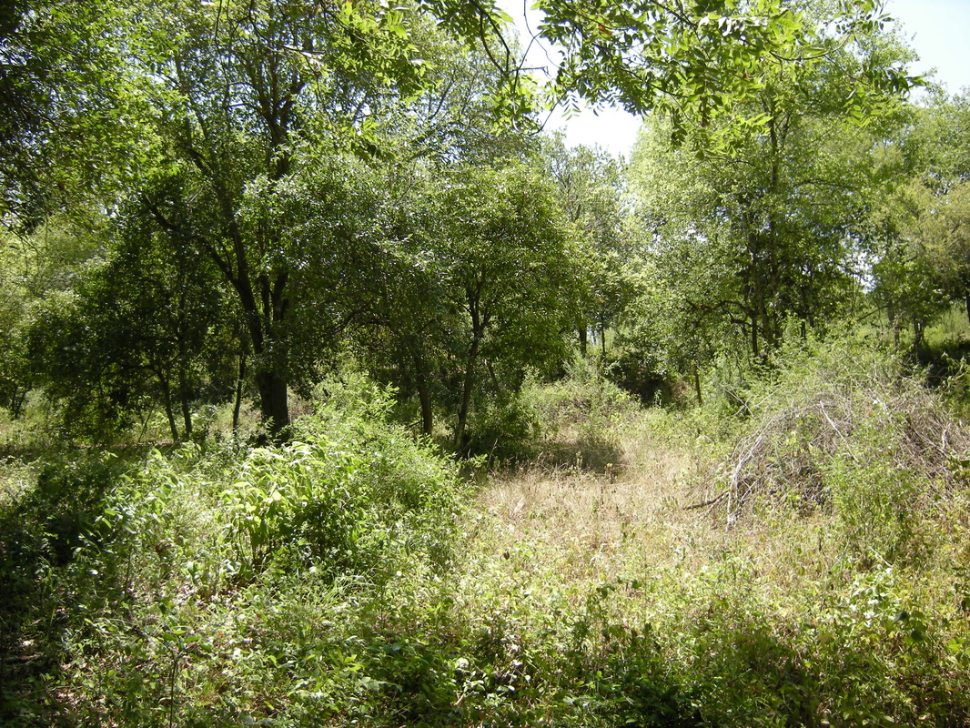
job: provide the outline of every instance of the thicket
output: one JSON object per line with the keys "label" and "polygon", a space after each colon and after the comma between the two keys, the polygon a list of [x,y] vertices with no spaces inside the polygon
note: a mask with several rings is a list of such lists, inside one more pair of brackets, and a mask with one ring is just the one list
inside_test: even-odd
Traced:
{"label": "thicket", "polygon": [[[828,341],[807,340],[787,345],[777,354],[779,364],[748,384],[725,389],[706,414],[721,408],[720,419],[729,419],[734,432],[726,439],[731,451],[720,459],[717,477],[705,478],[703,506],[730,527],[743,517],[759,518],[759,512],[775,507],[793,508],[804,514],[818,509],[837,516],[845,529],[846,546],[864,560],[887,563],[918,548],[917,523],[926,513],[947,504],[966,484],[966,459],[970,436],[964,424],[947,410],[939,393],[929,390],[923,371],[913,371],[913,363],[893,349],[876,331],[831,337]],[[702,409],[690,416],[704,417]]]}
{"label": "thicket", "polygon": [[[312,414],[302,417],[291,444],[274,448],[180,447],[167,453],[69,454],[42,464],[5,468],[1,564],[6,599],[3,611],[3,717],[13,724],[71,724],[180,725],[230,723],[274,713],[275,691],[264,706],[260,697],[268,685],[264,662],[284,669],[281,654],[299,648],[287,632],[267,646],[249,630],[263,628],[262,617],[292,608],[311,610],[311,603],[337,593],[352,602],[373,600],[393,579],[417,565],[431,575],[447,567],[463,503],[456,466],[386,418],[393,402],[389,392],[361,378],[348,377],[349,383],[329,381]],[[330,661],[320,654],[306,657],[308,667],[330,674]],[[325,631],[338,614],[300,628]]]}

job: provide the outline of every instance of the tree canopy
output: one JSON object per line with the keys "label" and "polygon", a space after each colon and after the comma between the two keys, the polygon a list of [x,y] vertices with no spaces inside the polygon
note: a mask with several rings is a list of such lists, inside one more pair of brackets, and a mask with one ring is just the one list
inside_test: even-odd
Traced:
{"label": "tree canopy", "polygon": [[[649,350],[655,366],[696,370],[714,355],[713,338],[743,335],[755,360],[778,345],[789,318],[818,326],[860,291],[862,257],[886,270],[891,257],[872,252],[875,200],[887,139],[902,123],[901,100],[914,80],[906,74],[907,51],[891,36],[879,3],[775,0],[660,3],[540,1],[539,40],[558,48],[562,58],[553,81],[543,88],[521,63],[521,51],[494,1],[435,0],[307,4],[298,0],[247,0],[98,3],[47,0],[10,5],[0,20],[0,101],[9,112],[0,131],[9,153],[1,171],[8,238],[29,246],[51,232],[92,241],[68,285],[31,295],[12,277],[3,283],[13,292],[1,315],[13,336],[2,376],[4,400],[11,405],[36,386],[95,431],[121,428],[161,410],[176,441],[194,435],[193,408],[233,399],[236,422],[245,399],[253,397],[269,438],[288,436],[292,392],[306,393],[335,362],[355,357],[417,400],[423,433],[447,422],[455,448],[462,448],[475,411],[514,396],[529,371],[553,375],[594,334],[606,359],[608,333],[622,346]],[[631,167],[595,149],[571,149],[540,134],[536,115],[542,101],[620,105],[650,116]],[[952,226],[924,246],[958,258]],[[954,266],[921,256],[956,291]],[[76,397],[80,382],[99,395],[87,403]],[[960,197],[954,193],[944,207],[955,221]]]}

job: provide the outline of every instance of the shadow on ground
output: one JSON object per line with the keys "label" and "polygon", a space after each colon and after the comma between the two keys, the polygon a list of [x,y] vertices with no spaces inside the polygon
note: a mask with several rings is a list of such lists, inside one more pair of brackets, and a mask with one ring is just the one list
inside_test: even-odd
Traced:
{"label": "shadow on ground", "polygon": [[63,662],[60,636],[68,625],[72,594],[70,566],[85,534],[90,534],[103,507],[104,498],[124,471],[125,465],[115,457],[93,452],[88,454],[52,457],[42,464],[35,464],[36,484],[0,505],[0,630],[0,724],[7,726],[47,726],[68,724],[69,707],[59,703],[46,687]]}

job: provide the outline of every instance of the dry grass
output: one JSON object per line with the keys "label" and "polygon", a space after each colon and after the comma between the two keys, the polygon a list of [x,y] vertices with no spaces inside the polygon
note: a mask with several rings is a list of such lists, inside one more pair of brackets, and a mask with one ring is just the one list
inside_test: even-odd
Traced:
{"label": "dry grass", "polygon": [[[933,720],[933,716],[963,715],[970,658],[970,577],[966,576],[970,466],[961,459],[968,437],[929,393],[890,372],[852,382],[853,368],[831,380],[804,365],[752,407],[750,417],[720,431],[723,422],[707,411],[684,414],[639,411],[600,419],[607,427],[561,426],[549,446],[551,458],[492,475],[470,514],[459,561],[444,584],[454,617],[504,650],[509,664],[557,677],[570,669],[609,670],[644,658],[623,635],[655,635],[658,676],[693,687],[709,725],[816,725],[864,706],[901,724],[964,725]],[[689,508],[728,489],[751,488],[741,519],[737,503]],[[914,548],[869,552],[869,537],[902,544],[901,533]]]}
{"label": "dry grass", "polygon": [[[458,591],[505,593],[503,600],[515,600],[517,594],[555,594],[576,605],[602,584],[651,583],[649,591],[630,592],[612,601],[617,615],[625,620],[633,613],[650,620],[701,618],[707,599],[691,601],[697,590],[738,588],[764,608],[786,615],[800,609],[799,602],[818,594],[843,591],[857,575],[846,566],[846,547],[834,514],[819,509],[808,513],[796,503],[790,507],[775,502],[752,517],[726,526],[723,518],[712,518],[710,509],[692,509],[702,492],[698,477],[719,472],[708,456],[687,444],[673,442],[666,427],[654,427],[652,414],[642,412],[613,434],[619,461],[605,470],[534,464],[495,474],[479,495],[467,528],[466,562],[460,570],[463,585]],[[950,563],[944,548],[939,557]]]}
{"label": "dry grass", "polygon": [[[637,426],[627,427],[618,441],[619,461],[605,470],[533,464],[495,475],[480,494],[468,526],[469,538],[462,578],[473,591],[481,591],[486,583],[511,597],[523,593],[553,593],[576,605],[602,584],[641,583],[648,576],[659,590],[661,581],[672,586],[701,572],[714,559],[738,545],[738,535],[712,529],[708,521],[684,508],[693,496],[689,474],[694,470],[692,456],[643,424],[643,415]],[[631,593],[614,602],[619,611],[641,611],[645,604],[633,605],[641,595]]]}
{"label": "dry grass", "polygon": [[632,526],[644,526],[682,517],[676,507],[680,491],[676,478],[686,465],[683,454],[672,451],[660,451],[641,462],[630,464],[620,461],[601,473],[574,467],[532,465],[496,476],[479,501],[480,507],[510,527],[525,533],[540,534],[553,541],[578,533],[588,534],[589,541],[603,547],[615,548]]}

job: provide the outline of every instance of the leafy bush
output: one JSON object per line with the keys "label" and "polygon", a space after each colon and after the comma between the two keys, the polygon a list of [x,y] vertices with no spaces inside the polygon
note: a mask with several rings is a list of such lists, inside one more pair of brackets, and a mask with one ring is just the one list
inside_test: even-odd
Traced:
{"label": "leafy bush", "polygon": [[29,465],[12,459],[0,465],[0,635],[0,724],[13,726],[45,723],[37,693],[40,676],[55,669],[63,654],[59,636],[72,606],[67,600],[77,597],[77,590],[63,575],[78,568],[78,553],[97,540],[96,523],[105,501],[116,486],[127,464],[111,454],[73,451],[49,453]]}
{"label": "leafy bush", "polygon": [[466,454],[473,456],[484,456],[491,462],[506,462],[535,457],[542,430],[541,416],[531,405],[526,394],[519,392],[515,394],[490,398],[475,412],[469,427]]}
{"label": "leafy bush", "polygon": [[[103,483],[66,564],[55,558],[41,578],[51,598],[46,623],[56,614],[63,673],[50,672],[49,683],[61,685],[38,725],[52,722],[56,712],[65,724],[106,724],[154,726],[236,724],[259,720],[277,712],[269,705],[285,700],[290,708],[281,725],[349,709],[343,699],[359,689],[363,698],[371,694],[356,674],[362,661],[346,650],[359,643],[357,612],[401,573],[418,570],[437,579],[448,560],[464,499],[455,464],[386,420],[392,394],[360,376],[348,376],[345,382],[330,381],[318,393],[314,412],[295,423],[296,441],[284,447],[247,450],[185,446],[167,454],[154,452],[122,478]],[[52,470],[44,477],[43,492],[61,493],[71,478]],[[339,707],[320,707],[323,693],[339,696]],[[372,667],[369,675],[388,675]]]}
{"label": "leafy bush", "polygon": [[[910,420],[866,413],[857,391],[881,379],[850,374],[865,362],[845,362],[844,343],[816,347],[768,382],[752,386],[742,440],[757,431],[783,455],[801,442],[763,427],[785,402],[805,402],[827,382],[825,414],[797,419],[818,484],[783,460],[762,460],[760,480],[735,517],[762,514],[767,505],[794,502],[818,517],[769,519],[726,533],[669,504],[660,470],[630,471],[630,482],[564,468],[540,473],[564,481],[548,497],[552,508],[566,495],[592,504],[595,520],[550,519],[534,479],[508,490],[509,473],[479,507],[466,510],[454,465],[389,422],[388,391],[354,374],[317,391],[313,412],[297,422],[293,444],[269,450],[190,446],[128,462],[121,477],[120,457],[84,456],[78,464],[5,466],[11,495],[0,499],[0,559],[23,614],[0,607],[4,665],[0,720],[10,726],[83,725],[194,726],[215,725],[506,726],[584,726],[965,725],[970,714],[966,494],[967,465],[921,453],[906,435],[909,423],[932,422],[933,410],[907,410]],[[528,383],[521,399],[556,426],[559,443],[583,433],[587,412],[612,439],[626,433],[627,405],[608,385],[578,378],[551,384]],[[893,372],[880,395],[895,410],[913,383]],[[932,526],[944,547],[913,564]],[[62,505],[77,523],[60,531],[50,519]],[[46,541],[46,534],[67,533],[68,559]],[[949,448],[961,434],[955,423],[943,420]],[[833,407],[835,394],[852,401],[852,411]],[[680,423],[688,413],[648,412]],[[634,490],[646,498],[634,509],[627,500]],[[927,472],[941,474],[928,493]],[[940,509],[919,509],[932,496]]]}
{"label": "leafy bush", "polygon": [[514,394],[490,399],[481,405],[470,423],[467,452],[472,455],[484,455],[492,462],[510,462],[537,458],[560,465],[580,465],[602,470],[608,463],[618,462],[619,435],[618,426],[624,418],[639,410],[631,397],[605,377],[593,361],[578,358],[570,364],[564,377],[554,381],[545,381],[533,374],[527,377],[521,389]]}
{"label": "leafy bush", "polygon": [[294,442],[282,448],[253,450],[233,475],[233,481],[222,493],[222,506],[228,518],[229,538],[242,570],[257,572],[276,556],[296,557],[300,562],[332,574],[369,574],[383,561],[387,567],[398,557],[417,552],[443,562],[447,557],[448,543],[460,511],[460,490],[454,465],[435,453],[429,443],[416,441],[402,428],[387,422],[393,403],[391,393],[358,375],[346,383],[329,381],[320,389],[314,413],[297,421]]}
{"label": "leafy bush", "polygon": [[319,391],[314,413],[295,422],[295,440],[284,446],[237,452],[212,448],[206,453],[188,445],[167,457],[156,452],[106,503],[100,524],[118,544],[134,538],[128,549],[164,553],[166,562],[183,558],[202,570],[200,551],[224,562],[207,566],[213,579],[250,580],[273,563],[284,569],[297,565],[323,571],[333,577],[343,574],[370,574],[382,561],[390,569],[397,558],[417,554],[445,562],[450,538],[461,507],[461,490],[454,464],[434,452],[430,444],[416,441],[404,429],[386,421],[392,402],[391,393],[359,376],[347,383],[329,382]]}

